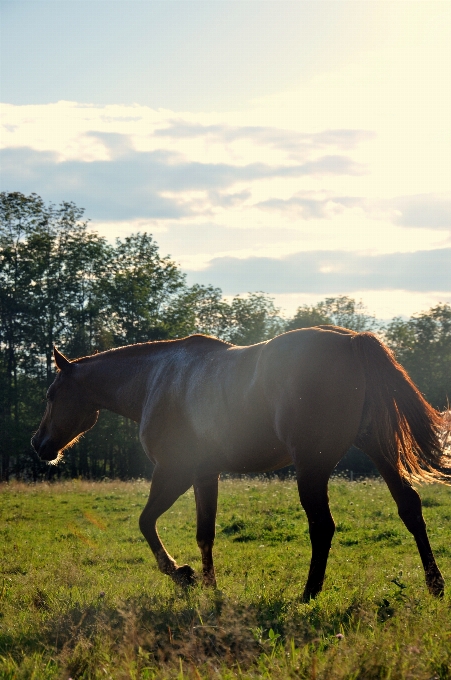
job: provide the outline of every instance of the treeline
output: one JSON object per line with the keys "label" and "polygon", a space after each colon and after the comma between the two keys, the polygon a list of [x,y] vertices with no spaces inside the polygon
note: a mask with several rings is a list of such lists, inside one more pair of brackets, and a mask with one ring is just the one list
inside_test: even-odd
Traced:
{"label": "treeline", "polygon": [[328,298],[314,307],[301,306],[292,319],[284,319],[270,297],[262,293],[225,300],[220,289],[210,286],[188,286],[182,272],[170,258],[161,256],[152,236],[146,233],[135,234],[112,244],[88,228],[81,209],[70,203],[46,205],[38,195],[25,196],[19,193],[1,193],[0,201],[0,479],[7,480],[12,476],[29,479],[52,475],[90,478],[151,476],[151,466],[141,449],[135,424],[111,413],[103,412],[95,428],[65,454],[65,463],[54,469],[38,461],[29,444],[31,435],[38,425],[44,408],[46,390],[55,376],[52,355],[54,345],[72,358],[131,343],[182,337],[197,332],[211,334],[234,343],[246,345],[270,338],[283,331],[325,323],[333,323],[357,330],[378,330],[395,350],[399,358],[431,402],[439,408],[445,408],[451,383],[451,306],[441,305],[408,321],[396,319],[384,329],[378,329],[376,320],[366,313],[362,305],[347,297]]}

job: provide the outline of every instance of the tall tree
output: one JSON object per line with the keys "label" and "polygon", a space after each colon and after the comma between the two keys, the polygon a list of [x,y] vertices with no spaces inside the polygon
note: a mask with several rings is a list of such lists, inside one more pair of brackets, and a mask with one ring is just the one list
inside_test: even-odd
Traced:
{"label": "tall tree", "polygon": [[0,194],[0,345],[4,383],[1,392],[1,416],[7,436],[2,445],[2,457],[4,470],[9,469],[10,451],[29,451],[28,441],[30,429],[25,425],[36,404],[36,395],[52,381],[54,376],[52,353],[55,343],[65,349],[77,347],[77,353],[88,353],[92,348],[93,329],[90,309],[107,245],[105,241],[87,229],[87,223],[82,220],[83,212],[71,203],[63,203],[59,206],[45,205],[41,198],[33,194],[28,197],[16,192]]}
{"label": "tall tree", "polygon": [[305,305],[298,307],[293,318],[288,320],[284,329],[287,331],[298,329],[307,328],[322,325],[331,324],[332,320],[326,314],[319,306],[312,306]]}
{"label": "tall tree", "polygon": [[356,302],[354,299],[347,296],[342,295],[335,297],[329,297],[313,306],[304,305],[298,308],[293,318],[288,321],[286,325],[286,330],[290,330],[328,324],[332,324],[353,330],[357,332],[368,331],[374,330],[377,326],[375,317],[366,313],[366,309],[362,302]]}
{"label": "tall tree", "polygon": [[220,334],[222,338],[238,345],[248,345],[267,340],[283,332],[284,323],[280,315],[280,310],[275,307],[273,299],[264,293],[250,293],[247,297],[236,296],[228,303],[224,302],[224,324]]}
{"label": "tall tree", "polygon": [[160,257],[157,245],[148,233],[137,233],[122,240],[118,239],[109,259],[106,275],[101,285],[103,312],[108,320],[107,325],[112,334],[115,345],[149,341],[173,337],[177,334],[177,328],[181,325],[180,314],[181,310],[177,302],[178,295],[184,291],[185,277],[169,257]]}
{"label": "tall tree", "polygon": [[184,310],[185,329],[190,333],[197,332],[208,334],[238,345],[247,345],[257,343],[273,337],[282,332],[284,323],[280,315],[280,310],[275,307],[273,299],[263,293],[250,293],[246,296],[237,295],[230,300],[223,299],[221,290],[212,286],[204,286],[194,285],[183,292],[179,299],[179,304]]}
{"label": "tall tree", "polygon": [[35,326],[32,333],[36,343],[35,352],[45,355],[46,382],[52,381],[54,375],[53,362],[53,345],[60,345],[67,351],[73,351],[77,355],[92,351],[95,332],[93,306],[98,312],[95,300],[101,272],[105,267],[105,261],[108,248],[104,239],[87,230],[87,223],[80,221],[84,212],[68,202],[56,208],[52,208],[50,216],[37,232],[32,234],[28,240],[28,247],[33,254],[32,281]]}
{"label": "tall tree", "polygon": [[11,465],[11,458],[20,448],[22,433],[20,391],[21,371],[27,363],[27,345],[32,303],[30,293],[32,282],[31,270],[33,259],[26,241],[43,219],[46,212],[42,199],[34,195],[26,197],[16,192],[10,194],[0,193],[0,348],[1,352],[0,385],[0,421],[2,433],[0,440],[1,479],[8,479]]}
{"label": "tall tree", "polygon": [[439,304],[428,311],[412,317],[406,321],[400,318],[396,318],[385,328],[385,340],[394,351],[398,360],[407,370],[426,397],[436,408],[443,409],[448,408],[451,400],[451,304]]}
{"label": "tall tree", "polygon": [[177,336],[181,337],[194,333],[201,333],[222,338],[227,325],[229,307],[223,299],[221,290],[212,286],[204,286],[196,284],[191,287],[186,287],[182,289],[172,308],[172,318],[177,328]]}

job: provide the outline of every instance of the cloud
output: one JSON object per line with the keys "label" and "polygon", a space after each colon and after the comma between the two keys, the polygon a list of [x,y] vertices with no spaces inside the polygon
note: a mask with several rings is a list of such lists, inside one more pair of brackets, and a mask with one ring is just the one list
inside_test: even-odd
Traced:
{"label": "cloud", "polygon": [[144,164],[130,162],[128,155],[115,161],[99,161],[88,163],[73,161],[58,163],[56,155],[48,152],[37,152],[26,148],[1,150],[0,157],[4,175],[2,179],[2,190],[11,191],[19,191],[26,194],[34,192],[40,195],[46,200],[57,202],[70,199],[85,210],[88,218],[117,220],[138,217],[181,218],[190,212],[175,200],[161,196],[156,188],[161,182],[159,171],[164,165],[158,154]]}
{"label": "cloud", "polygon": [[[251,255],[264,249],[269,252],[279,245],[281,240],[291,242],[296,238],[296,234],[292,229],[280,228],[275,229],[237,228],[222,225],[212,221],[200,223],[180,223],[168,222],[155,234],[155,238],[162,252],[177,256],[177,260],[181,259],[182,265],[187,269],[194,265],[198,269],[205,265],[214,257]],[[195,260],[196,265],[192,264]]]}
{"label": "cloud", "polygon": [[451,228],[451,195],[420,194],[415,196],[399,197],[392,201],[393,208],[397,211],[393,222],[402,226],[421,227],[434,229]]}
{"label": "cloud", "polygon": [[216,206],[220,206],[224,208],[230,208],[234,206],[238,205],[249,199],[252,195],[250,191],[245,190],[243,191],[229,194],[225,194],[217,191],[210,191],[208,195],[209,200],[211,204]]}
{"label": "cloud", "polygon": [[424,194],[400,197],[389,199],[367,199],[362,197],[342,196],[333,196],[317,199],[299,193],[288,199],[271,198],[258,203],[254,206],[262,210],[271,210],[279,212],[294,212],[300,219],[330,219],[347,209],[360,208],[369,218],[387,220],[399,226],[429,229],[442,229],[451,228],[451,195],[435,194]]}
{"label": "cloud", "polygon": [[257,203],[255,207],[265,210],[284,212],[289,211],[295,213],[297,217],[305,220],[314,219],[328,219],[338,212],[344,210],[344,206],[336,201],[336,199],[318,199],[303,197],[298,195],[287,199],[279,199],[275,198]]}
{"label": "cloud", "polygon": [[115,116],[103,115],[99,118],[102,122],[110,124],[113,123],[127,123],[134,122],[134,123],[142,121],[142,116]]}
{"label": "cloud", "polygon": [[212,259],[207,268],[201,271],[188,271],[188,279],[190,283],[213,283],[221,288],[225,294],[235,294],[239,292],[263,290],[268,293],[331,293],[329,292],[400,289],[419,292],[434,291],[449,291],[451,287],[449,272],[451,271],[451,248],[406,253],[395,253],[373,256],[363,256],[357,253],[338,251],[318,251],[297,253],[281,259],[262,257],[254,257],[242,259],[228,257]]}
{"label": "cloud", "polygon": [[110,159],[116,159],[127,155],[133,152],[133,146],[132,141],[129,135],[114,132],[94,131],[88,131],[85,136],[101,142],[109,153]]}
{"label": "cloud", "polygon": [[[27,147],[2,149],[0,155],[3,172],[2,188],[9,191],[34,192],[42,195],[46,200],[60,201],[70,199],[86,209],[89,217],[100,219],[130,219],[139,217],[172,218],[208,212],[209,204],[200,206],[198,201],[191,205],[181,198],[163,196],[168,192],[178,194],[189,191],[222,192],[241,182],[249,183],[260,179],[326,175],[361,174],[364,168],[345,156],[325,156],[315,161],[302,164],[273,166],[259,162],[241,166],[224,163],[206,163],[187,161],[176,154],[165,150],[147,152],[133,151],[126,135],[92,132],[91,136],[101,140],[110,152],[111,160],[97,160],[89,162],[74,160],[60,162],[54,153],[33,150]],[[246,195],[238,193],[236,200],[244,200]]]}
{"label": "cloud", "polygon": [[362,142],[374,139],[377,135],[373,131],[348,129],[328,130],[318,133],[300,133],[290,130],[261,126],[230,126],[223,124],[204,125],[181,120],[173,120],[168,127],[158,129],[153,133],[157,137],[169,137],[175,139],[181,139],[206,137],[218,143],[230,143],[241,140],[251,141],[255,144],[266,145],[289,153],[292,157],[309,154],[331,146],[344,150],[353,149]]}
{"label": "cloud", "polygon": [[328,155],[313,161],[308,162],[298,167],[298,172],[289,173],[290,167],[288,169],[287,175],[295,176],[302,175],[324,175],[328,174],[335,175],[361,175],[366,173],[366,168],[362,164],[356,163],[346,156],[336,155]]}

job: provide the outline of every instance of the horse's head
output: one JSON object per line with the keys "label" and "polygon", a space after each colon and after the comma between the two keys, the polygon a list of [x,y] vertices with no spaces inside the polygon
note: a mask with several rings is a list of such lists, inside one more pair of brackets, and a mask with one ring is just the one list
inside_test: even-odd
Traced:
{"label": "horse's head", "polygon": [[71,362],[55,348],[54,353],[55,361],[59,371],[54,381],[47,391],[47,406],[38,430],[31,440],[31,444],[42,460],[56,462],[60,461],[63,450],[76,442],[81,434],[93,427],[97,420],[99,412],[98,407],[89,398],[79,379],[80,365]]}

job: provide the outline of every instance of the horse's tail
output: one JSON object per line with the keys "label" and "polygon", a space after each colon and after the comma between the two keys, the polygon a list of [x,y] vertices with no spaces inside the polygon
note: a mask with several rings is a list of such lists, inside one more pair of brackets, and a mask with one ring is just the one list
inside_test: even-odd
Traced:
{"label": "horse's tail", "polygon": [[440,437],[444,424],[441,414],[428,404],[401,365],[396,361],[392,352],[370,332],[354,334],[351,339],[353,350],[364,370],[366,381],[366,389],[364,409],[359,434],[355,444],[365,449],[365,443],[371,439],[377,446],[381,454],[402,477],[410,481],[451,481],[451,469],[444,465],[443,448]]}

